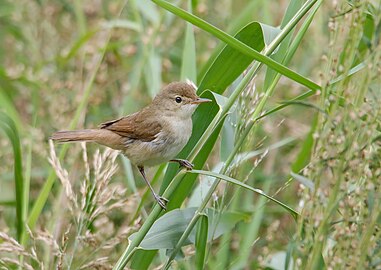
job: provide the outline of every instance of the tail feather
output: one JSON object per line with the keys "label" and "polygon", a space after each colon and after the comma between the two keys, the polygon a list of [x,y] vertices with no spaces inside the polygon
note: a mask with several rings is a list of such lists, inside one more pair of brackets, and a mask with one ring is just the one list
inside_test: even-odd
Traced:
{"label": "tail feather", "polygon": [[96,138],[98,134],[98,130],[92,129],[86,129],[84,130],[64,131],[60,131],[53,133],[50,139],[60,142],[71,142],[90,141],[95,141]]}
{"label": "tail feather", "polygon": [[99,144],[107,146],[116,150],[125,150],[125,138],[109,130],[103,129],[84,129],[86,130],[63,131],[59,131],[52,134],[51,139],[55,141],[64,143],[67,142],[79,142],[83,141],[90,142],[95,142]]}

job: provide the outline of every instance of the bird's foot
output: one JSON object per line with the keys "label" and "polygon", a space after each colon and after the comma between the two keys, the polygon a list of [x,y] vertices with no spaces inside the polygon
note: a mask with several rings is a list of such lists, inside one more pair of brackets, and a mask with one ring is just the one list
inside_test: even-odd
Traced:
{"label": "bird's foot", "polygon": [[178,162],[180,167],[184,167],[188,170],[192,170],[194,166],[192,163],[187,160],[183,159],[175,159],[170,161],[177,162]]}
{"label": "bird's foot", "polygon": [[156,194],[155,199],[160,206],[163,210],[166,210],[166,205],[169,201],[169,200],[163,197],[157,195]]}

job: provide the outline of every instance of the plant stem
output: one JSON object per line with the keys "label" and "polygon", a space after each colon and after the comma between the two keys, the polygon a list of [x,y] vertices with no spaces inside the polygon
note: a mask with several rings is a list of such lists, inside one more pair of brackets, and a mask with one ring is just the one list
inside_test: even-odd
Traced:
{"label": "plant stem", "polygon": [[[244,54],[249,56],[279,72],[293,80],[313,90],[319,90],[321,87],[315,83],[299,74],[280,64],[275,61],[267,56],[256,51],[247,45],[203,20],[163,0],[151,0],[155,3],[180,17],[210,33],[215,36],[222,41],[228,44],[237,50]],[[309,2],[311,6],[318,0],[313,0]],[[304,12],[301,10],[301,14]],[[305,9],[308,11],[308,8]]]}
{"label": "plant stem", "polygon": [[[246,75],[229,98],[227,102],[222,109],[221,113],[217,114],[189,155],[189,160],[192,161],[197,155],[208,138],[220,121],[228,112],[248,84],[257,73],[259,69],[265,62],[262,63],[256,62],[250,69]],[[134,248],[138,247],[153,224],[161,213],[161,209],[157,204],[141,228],[117,262],[113,269],[116,270],[121,270],[127,263]],[[313,0],[306,3],[300,11],[290,21],[264,52],[264,55],[259,54],[267,59],[293,28],[312,7],[317,0]],[[248,128],[240,140],[240,144],[236,146],[228,158],[221,172],[224,173],[230,165],[239,149],[244,141],[245,136],[250,132]],[[198,210],[197,212],[201,213],[206,206],[220,180],[216,180],[213,184]],[[179,179],[181,179],[182,175],[178,174],[173,180],[164,193],[164,197],[170,196],[178,184]],[[179,241],[171,255],[171,257],[177,253],[183,243]],[[152,0],[156,3],[161,3],[160,5],[165,8],[170,4],[160,0]],[[200,19],[182,10],[180,11],[199,20]],[[214,28],[226,35],[235,40],[235,39],[220,30],[216,28]],[[187,232],[193,228],[188,225],[186,231]],[[320,89],[320,86],[312,87],[315,90]],[[183,234],[182,239],[186,239],[187,235]],[[193,20],[187,20],[196,25]],[[171,263],[168,259],[167,264]],[[172,12],[173,8],[168,10]],[[176,13],[179,16],[183,18],[182,16]],[[230,42],[227,43],[232,46]],[[192,222],[190,225],[196,223]]]}
{"label": "plant stem", "polygon": [[[146,235],[153,224],[162,212],[162,208],[156,203],[152,211],[145,221],[134,239],[130,242],[128,246],[113,268],[115,270],[122,270],[131,258],[131,253],[134,252]],[[184,172],[180,171],[173,180],[164,192],[163,195],[164,197],[168,197],[177,187],[180,183],[180,181],[184,174]]]}
{"label": "plant stem", "polygon": [[[265,55],[270,55],[277,48],[280,43],[288,34],[296,24],[312,7],[316,1],[314,0],[305,4],[298,13],[294,16],[277,37],[264,52]],[[225,174],[227,171],[235,156],[238,152],[250,132],[256,121],[251,121],[238,140],[220,172],[220,174]],[[239,95],[245,88],[262,65],[262,63],[252,67],[233,93],[234,98],[237,99]],[[173,250],[166,264],[167,267],[175,257],[195,225],[192,217],[192,220],[184,232],[182,236]],[[277,73],[277,77],[268,89],[253,114],[253,119],[257,118],[262,110],[268,98],[273,92],[276,85],[281,75]],[[208,191],[201,204],[195,213],[202,213],[221,180],[222,179],[216,179]],[[233,105],[228,102],[225,107]],[[289,55],[289,60],[293,54]],[[320,6],[321,2],[320,0],[318,7]],[[292,49],[292,53],[296,52]]]}

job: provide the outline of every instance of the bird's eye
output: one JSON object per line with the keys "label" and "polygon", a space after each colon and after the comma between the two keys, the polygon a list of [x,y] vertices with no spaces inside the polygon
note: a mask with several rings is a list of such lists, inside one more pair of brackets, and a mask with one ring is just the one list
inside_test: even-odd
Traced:
{"label": "bird's eye", "polygon": [[177,103],[181,103],[182,102],[182,98],[180,97],[176,97],[175,100]]}

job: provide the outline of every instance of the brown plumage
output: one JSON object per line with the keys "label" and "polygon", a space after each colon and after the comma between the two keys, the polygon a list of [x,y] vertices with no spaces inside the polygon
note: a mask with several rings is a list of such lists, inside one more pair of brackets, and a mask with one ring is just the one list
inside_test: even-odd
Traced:
{"label": "brown plumage", "polygon": [[165,87],[154,99],[151,104],[139,111],[133,114],[103,123],[98,129],[90,129],[70,131],[58,131],[51,136],[51,139],[60,142],[75,142],[82,141],[95,142],[117,150],[121,150],[123,154],[129,158],[131,162],[137,166],[143,177],[149,186],[155,198],[164,209],[166,200],[158,196],[154,191],[147,180],[144,171],[144,166],[152,166],[169,161],[175,161],[188,168],[192,168],[192,164],[185,160],[172,160],[182,149],[190,138],[192,130],[192,122],[191,117],[198,104],[205,102],[209,102],[210,100],[199,98],[196,94],[194,85],[187,82],[174,82]]}
{"label": "brown plumage", "polygon": [[133,139],[138,139],[142,141],[150,141],[154,140],[157,134],[161,131],[162,127],[160,122],[152,120],[146,112],[140,110],[140,112],[124,117],[114,120],[103,123],[100,125],[100,129],[104,129],[109,130],[121,136],[126,137]]}

